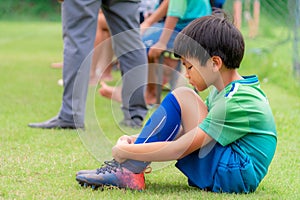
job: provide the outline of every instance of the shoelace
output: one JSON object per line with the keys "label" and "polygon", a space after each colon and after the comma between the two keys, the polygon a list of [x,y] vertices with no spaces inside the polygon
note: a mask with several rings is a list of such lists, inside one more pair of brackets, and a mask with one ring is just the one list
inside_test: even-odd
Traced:
{"label": "shoelace", "polygon": [[113,159],[114,160],[108,161],[104,161],[104,165],[97,169],[97,173],[96,171],[97,174],[102,173],[104,174],[106,172],[113,173],[111,172],[116,172],[118,168],[119,169],[122,171],[123,171],[123,170],[120,163]]}
{"label": "shoelace", "polygon": [[145,174],[148,174],[152,172],[152,168],[149,164],[149,167],[148,165],[144,171]]}

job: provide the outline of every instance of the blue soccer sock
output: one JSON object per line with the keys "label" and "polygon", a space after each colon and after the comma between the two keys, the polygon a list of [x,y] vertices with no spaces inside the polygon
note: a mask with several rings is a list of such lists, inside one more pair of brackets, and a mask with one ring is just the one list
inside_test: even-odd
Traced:
{"label": "blue soccer sock", "polygon": [[[180,129],[181,121],[181,110],[176,98],[172,93],[169,93],[164,99],[160,105],[157,109],[151,116],[143,128],[141,132],[137,138],[134,144],[148,143],[152,142],[165,141],[172,141],[175,137]],[[121,164],[126,168],[135,173],[141,173],[151,162],[146,162],[134,160],[128,160]]]}

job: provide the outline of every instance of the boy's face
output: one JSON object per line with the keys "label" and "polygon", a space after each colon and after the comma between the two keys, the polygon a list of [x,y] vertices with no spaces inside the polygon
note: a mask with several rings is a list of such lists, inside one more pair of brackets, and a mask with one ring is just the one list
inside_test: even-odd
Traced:
{"label": "boy's face", "polygon": [[206,89],[211,85],[213,85],[215,80],[217,79],[216,74],[214,71],[212,61],[209,59],[204,67],[201,65],[198,59],[194,58],[182,58],[182,62],[186,69],[186,77],[189,79],[189,83],[195,87],[198,91],[202,91]]}

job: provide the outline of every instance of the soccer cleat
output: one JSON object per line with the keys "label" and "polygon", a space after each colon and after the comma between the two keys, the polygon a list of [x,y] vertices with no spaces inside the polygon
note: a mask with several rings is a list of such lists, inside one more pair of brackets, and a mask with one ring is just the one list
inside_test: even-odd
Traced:
{"label": "soccer cleat", "polygon": [[[94,174],[95,170],[82,170],[82,172],[81,173],[77,173],[76,179],[81,186],[90,186],[95,189],[99,187],[108,186],[115,186],[119,188],[127,188],[135,190],[144,190],[145,188],[145,182],[144,173],[142,173],[136,174],[125,168],[121,166],[121,164],[114,160],[110,161],[104,161],[105,165],[102,167],[96,170],[96,174],[95,172]],[[82,173],[84,172],[92,172],[90,173]]]}
{"label": "soccer cleat", "polygon": [[96,170],[81,170],[76,173],[76,176],[84,174],[97,174],[98,170],[99,169],[94,169]]}

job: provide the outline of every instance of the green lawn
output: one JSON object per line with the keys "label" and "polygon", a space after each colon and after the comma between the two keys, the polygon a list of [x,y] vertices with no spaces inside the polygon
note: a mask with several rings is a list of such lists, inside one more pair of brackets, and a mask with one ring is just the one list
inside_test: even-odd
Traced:
{"label": "green lawn", "polygon": [[[135,131],[120,129],[116,124],[121,117],[119,105],[100,97],[95,88],[90,88],[87,109],[87,131],[78,133],[70,130],[46,130],[32,129],[27,127],[28,122],[43,121],[57,114],[61,103],[62,88],[57,85],[57,80],[61,78],[61,70],[50,69],[50,63],[62,60],[61,22],[1,22],[0,23],[0,92],[0,137],[0,199],[300,199],[299,148],[300,141],[298,125],[300,120],[300,86],[293,78],[291,70],[291,56],[290,44],[285,44],[276,49],[260,54],[253,54],[249,48],[242,66],[241,73],[257,73],[262,82],[262,87],[268,95],[274,113],[278,131],[278,147],[269,172],[255,193],[245,195],[225,194],[215,194],[188,187],[186,178],[172,164],[161,164],[155,165],[152,174],[146,174],[147,191],[139,192],[105,189],[104,191],[81,188],[75,180],[75,172],[81,169],[93,169],[99,166],[101,162],[110,158],[110,148],[117,138],[124,133],[132,135]],[[246,40],[247,45],[254,47],[262,42],[263,37],[256,40]],[[119,79],[119,73],[115,72],[115,77]]]}

